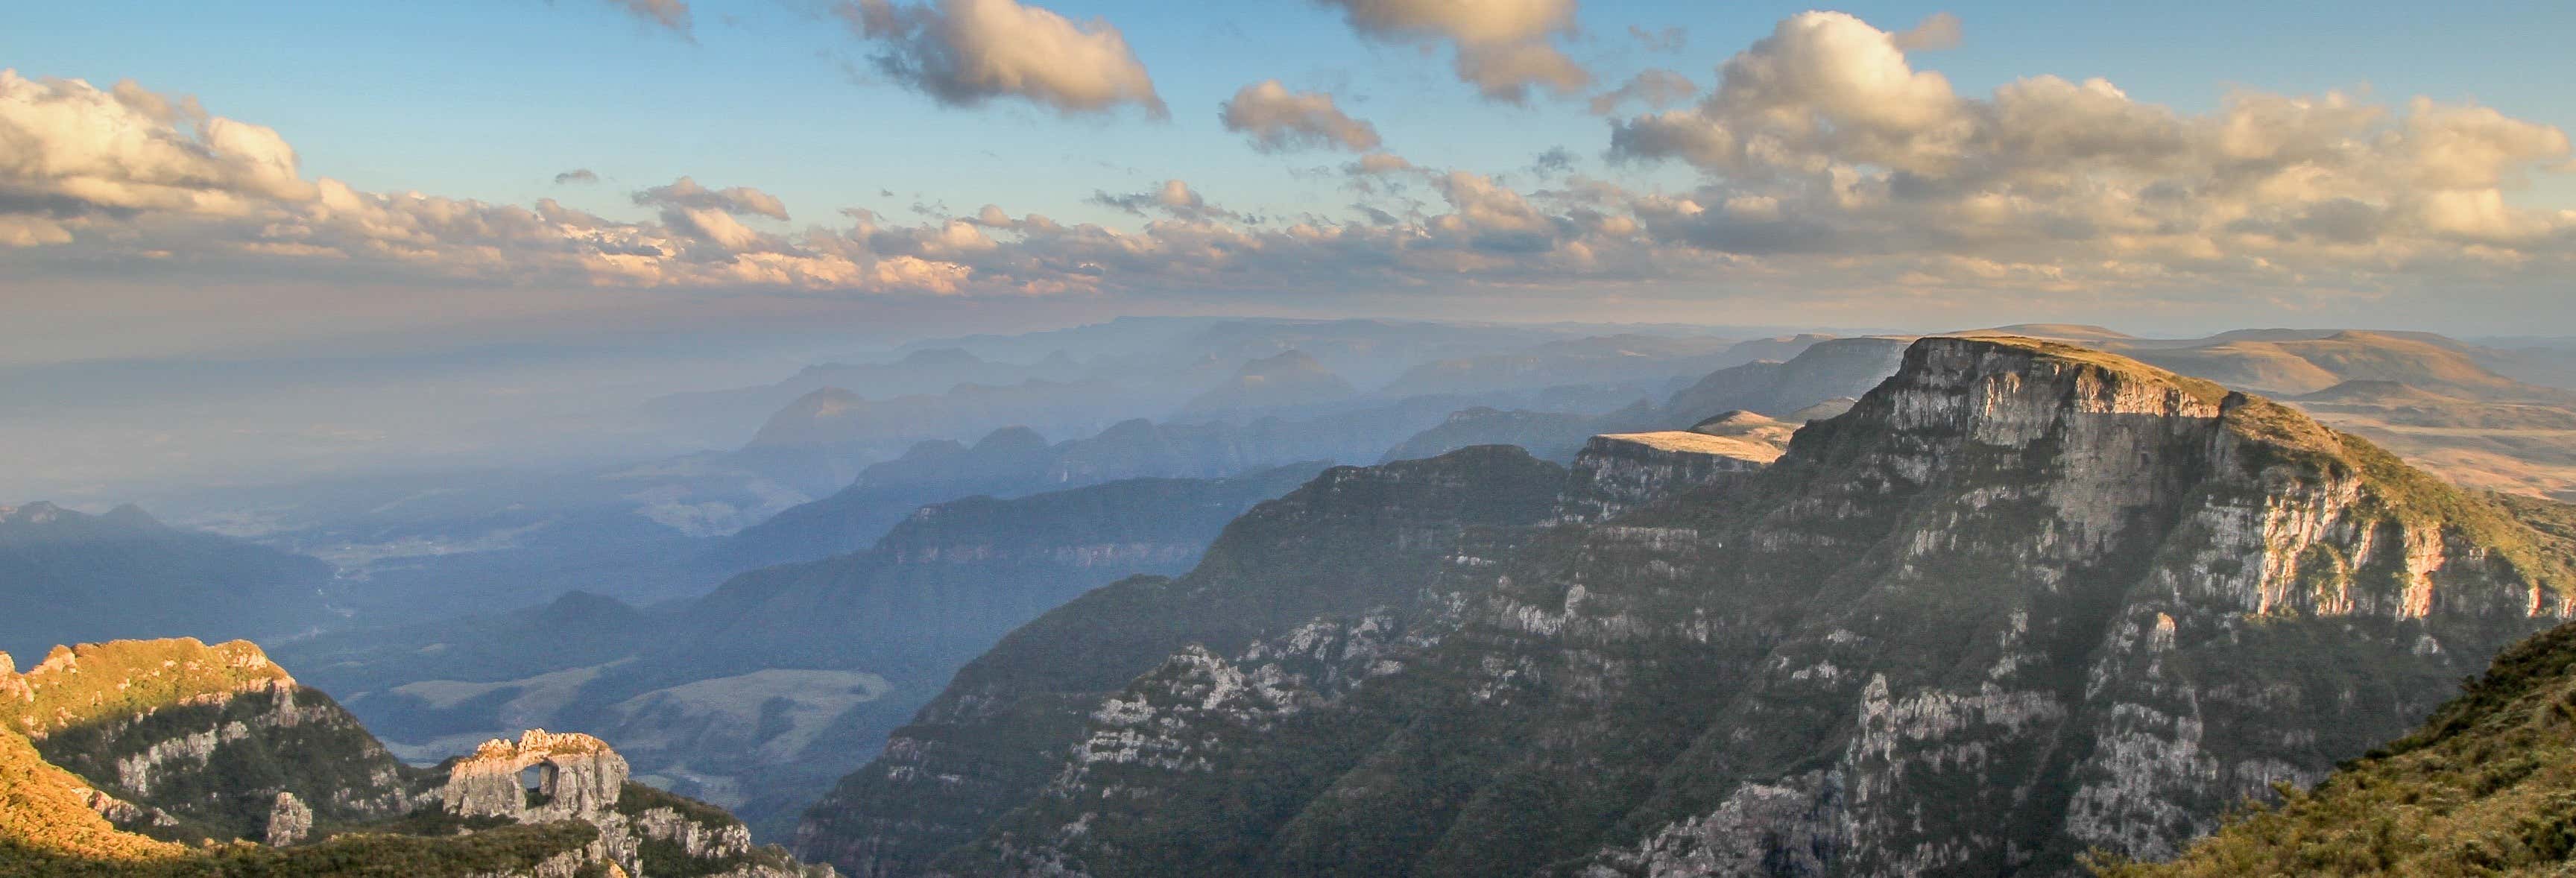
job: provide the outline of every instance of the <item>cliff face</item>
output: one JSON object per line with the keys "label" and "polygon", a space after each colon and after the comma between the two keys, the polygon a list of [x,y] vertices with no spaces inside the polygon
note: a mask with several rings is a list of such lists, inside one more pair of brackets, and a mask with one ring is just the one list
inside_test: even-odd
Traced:
{"label": "cliff face", "polygon": [[[781,850],[753,848],[747,828],[720,810],[626,781],[624,760],[595,737],[531,731],[515,742],[497,740],[437,771],[404,767],[326,695],[300,686],[253,645],[241,640],[211,647],[182,639],[114,642],[58,649],[24,675],[0,654],[0,798],[0,874],[293,875],[399,870],[402,874],[520,876],[727,874],[752,878],[830,874],[827,868],[801,866]],[[534,767],[543,775],[535,789],[523,787],[520,772]]]}
{"label": "cliff face", "polygon": [[2465,874],[2564,875],[2576,855],[2567,827],[2576,814],[2576,726],[2571,726],[2569,700],[2576,687],[2576,626],[2562,626],[2517,645],[2498,658],[2489,671],[2413,733],[2348,764],[2312,790],[2295,792],[2277,807],[2244,815],[2168,864],[2115,860],[2099,864],[2104,878],[2212,878],[2256,874],[2418,875]]}
{"label": "cliff face", "polygon": [[1475,527],[1526,527],[1550,515],[1566,472],[1510,447],[1484,446],[1428,460],[1332,469],[1283,498],[1261,504],[1229,525],[1194,571],[1181,578],[1137,577],[1094,590],[1020,628],[958,673],[945,690],[888,740],[884,754],[843,781],[812,810],[798,832],[798,851],[809,860],[828,861],[855,875],[917,874],[943,851],[971,839],[1047,784],[1065,751],[1083,735],[1087,715],[1106,697],[1192,642],[1230,653],[1273,631],[1298,627],[1322,615],[1378,609],[1410,616],[1439,603],[1422,588]]}
{"label": "cliff face", "polygon": [[[1932,338],[1910,345],[1901,368],[1842,416],[1807,426],[1775,464],[1728,490],[1656,495],[1607,521],[1495,536],[1402,576],[1436,597],[1376,623],[1351,609],[1175,656],[1090,707],[1045,787],[936,863],[951,874],[1170,874],[1217,869],[1312,874],[1848,875],[2067,874],[2088,847],[2155,858],[2212,829],[2223,809],[2280,781],[2305,784],[2421,717],[2496,650],[2568,613],[2566,549],[2491,502],[2463,494],[2280,406],[2102,353],[2021,339]],[[1371,646],[1316,654],[1299,647],[1327,641]]]}
{"label": "cliff face", "polygon": [[1782,455],[1782,446],[1770,442],[1685,431],[1598,435],[1592,438],[1574,460],[1572,483],[1563,502],[1559,517],[1571,521],[1603,521],[1649,501],[1693,490],[1741,484]]}

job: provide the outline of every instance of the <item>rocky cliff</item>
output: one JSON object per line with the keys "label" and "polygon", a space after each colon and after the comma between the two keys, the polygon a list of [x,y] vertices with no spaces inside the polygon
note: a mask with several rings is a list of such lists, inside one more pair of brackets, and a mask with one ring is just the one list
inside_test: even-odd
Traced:
{"label": "rocky cliff", "polygon": [[[802,876],[828,874],[828,869],[801,866],[781,850],[754,848],[745,826],[719,810],[627,781],[624,760],[595,737],[531,731],[516,742],[495,741],[434,771],[404,767],[325,695],[300,686],[253,645],[240,641],[213,646],[181,640],[113,642],[58,649],[23,675],[0,654],[0,798],[0,874],[211,874],[628,875]],[[533,789],[522,784],[527,768],[541,775]]]}
{"label": "rocky cliff", "polygon": [[1322,615],[1435,612],[1423,584],[1478,528],[1525,527],[1548,517],[1566,482],[1565,470],[1510,447],[1485,445],[1426,460],[1332,469],[1283,498],[1261,504],[1228,526],[1195,570],[1177,579],[1139,576],[1092,591],[1022,627],[964,669],[906,726],[895,731],[881,757],[840,782],[797,830],[800,855],[861,875],[917,874],[945,850],[974,838],[1005,813],[1043,788],[1101,700],[1192,642],[1231,654],[1270,631],[1298,627]]}
{"label": "rocky cliff", "polygon": [[[2569,612],[2566,547],[2525,523],[2529,510],[2462,493],[2281,406],[2100,352],[2016,338],[1930,338],[1907,346],[1901,368],[1841,416],[1802,428],[1780,460],[1735,486],[1655,497],[1603,522],[1484,532],[1473,546],[1451,540],[1436,566],[1339,572],[1355,582],[1401,581],[1427,598],[1379,614],[1350,603],[1223,640],[1178,645],[1106,696],[1057,693],[1082,711],[1076,723],[1024,711],[1006,740],[1063,754],[1008,810],[930,863],[874,853],[931,840],[888,818],[830,854],[868,874],[1388,874],[1773,875],[2070,874],[2086,849],[2159,858],[2215,827],[2226,807],[2280,783],[2307,784],[2425,715],[2490,654]],[[879,782],[922,768],[914,814],[949,813],[970,762],[884,764]],[[807,842],[846,842],[847,798],[818,807]],[[988,784],[971,813],[997,812]]]}
{"label": "rocky cliff", "polygon": [[1559,516],[1568,521],[1604,521],[1644,503],[1698,489],[1727,486],[1743,482],[1782,455],[1783,446],[1757,438],[1741,438],[1686,430],[1595,435],[1575,458],[1572,481]]}
{"label": "rocky cliff", "polygon": [[2312,790],[2289,790],[2279,806],[2245,813],[2168,864],[2105,858],[2098,866],[2103,878],[2203,878],[2271,874],[2323,874],[2366,876],[2566,874],[2576,859],[2576,724],[2570,723],[2576,676],[2576,627],[2562,626],[2510,649],[2483,676],[2413,733],[2343,766]]}

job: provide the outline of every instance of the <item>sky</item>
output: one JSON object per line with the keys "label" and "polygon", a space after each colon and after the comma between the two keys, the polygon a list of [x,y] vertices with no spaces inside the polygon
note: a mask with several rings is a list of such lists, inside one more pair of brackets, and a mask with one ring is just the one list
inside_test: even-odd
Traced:
{"label": "sky", "polygon": [[1580,0],[1300,0],[1268,4],[954,0],[488,0],[442,4],[94,2],[23,4],[0,35],[0,317],[0,365],[447,348],[632,334],[1013,330],[1126,314],[1250,314],[1941,327],[2068,319],[2170,334],[2249,325],[2410,327],[2474,334],[2574,334],[2576,265],[2576,55],[2576,5],[2557,3],[1778,4]]}

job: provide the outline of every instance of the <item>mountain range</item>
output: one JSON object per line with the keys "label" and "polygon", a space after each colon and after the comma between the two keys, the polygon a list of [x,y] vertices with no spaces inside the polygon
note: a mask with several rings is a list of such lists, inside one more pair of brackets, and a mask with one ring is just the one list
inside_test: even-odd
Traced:
{"label": "mountain range", "polygon": [[[809,812],[797,848],[857,874],[1777,874],[2071,873],[2086,850],[2157,859],[2216,826],[2231,802],[2318,778],[2424,717],[2488,656],[2568,615],[2571,558],[2528,505],[2462,492],[2287,407],[2103,352],[2026,338],[1933,338],[1910,343],[1896,372],[1840,416],[1809,423],[1769,465],[1553,467],[1513,450],[1476,448],[1368,469],[1338,469],[1237,521],[1187,576],[1113,584],[1041,617],[974,661],[865,767]],[[1569,499],[1605,492],[1574,473],[1619,473],[1632,500],[1603,520],[1579,520]]]}

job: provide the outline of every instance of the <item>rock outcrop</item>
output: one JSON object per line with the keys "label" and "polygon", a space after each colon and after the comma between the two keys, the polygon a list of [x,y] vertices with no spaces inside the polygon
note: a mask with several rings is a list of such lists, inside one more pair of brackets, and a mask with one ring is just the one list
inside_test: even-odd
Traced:
{"label": "rock outcrop", "polygon": [[264,830],[263,842],[275,848],[299,843],[311,833],[314,819],[313,812],[290,792],[281,790],[277,793]]}
{"label": "rock outcrop", "polygon": [[[526,732],[515,742],[499,739],[487,741],[472,754],[452,763],[439,795],[446,810],[464,817],[505,817],[520,823],[564,819],[594,819],[613,808],[629,774],[627,762],[596,737],[578,733],[551,733],[537,728]],[[521,774],[535,768],[540,780],[534,788],[522,785]]]}
{"label": "rock outcrop", "polygon": [[1780,457],[1784,447],[1755,438],[1740,438],[1689,431],[1657,432],[1597,435],[1588,442],[1573,464],[1573,477],[1560,518],[1569,521],[1604,521],[1650,500],[1688,491],[1740,483]]}
{"label": "rock outcrop", "polygon": [[[1368,608],[1350,602],[1138,665],[1132,683],[1096,697],[1057,692],[1076,718],[964,694],[952,709],[1024,711],[985,722],[990,738],[1064,754],[1009,806],[981,786],[971,813],[942,790],[977,784],[973,761],[913,762],[912,814],[987,815],[977,836],[928,860],[882,855],[925,839],[880,809],[870,847],[821,848],[875,874],[1182,874],[1227,871],[1315,874],[1832,875],[2073,874],[2090,848],[2149,858],[2172,853],[2244,798],[2315,780],[2426,714],[2495,650],[2566,616],[2575,581],[2566,544],[2524,523],[2529,511],[2460,492],[2281,406],[2111,355],[2023,338],[1928,338],[1906,348],[1902,367],[1841,416],[1806,425],[1779,459],[1730,489],[1653,495],[1603,522],[1451,532],[1437,541],[1440,565],[1339,570],[1337,576],[1417,590],[1374,627],[1404,632],[1341,663],[1280,659],[1300,629],[1353,630]],[[1283,560],[1352,552],[1292,531],[1263,535]],[[840,800],[818,807],[807,843],[836,840]],[[1184,609],[1211,588],[1158,591]]]}
{"label": "rock outcrop", "polygon": [[[404,767],[325,695],[300,686],[253,644],[237,641],[214,646],[178,639],[90,644],[58,649],[24,675],[0,653],[0,798],[0,874],[98,874],[122,872],[174,875],[394,873],[443,876],[726,875],[748,878],[829,875],[828,867],[806,867],[778,848],[755,848],[744,825],[719,809],[627,781],[625,760],[594,736],[530,731],[514,742],[496,740],[439,771]],[[533,768],[541,777],[534,789],[522,788],[519,772]]]}

